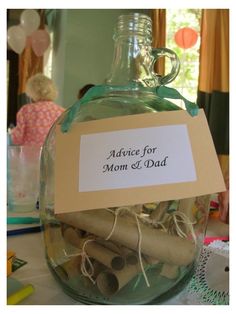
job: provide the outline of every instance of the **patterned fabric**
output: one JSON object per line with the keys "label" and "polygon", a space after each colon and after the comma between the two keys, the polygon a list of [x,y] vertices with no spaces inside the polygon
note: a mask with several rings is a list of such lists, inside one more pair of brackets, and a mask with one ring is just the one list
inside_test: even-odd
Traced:
{"label": "patterned fabric", "polygon": [[36,103],[27,104],[22,107],[17,114],[17,125],[12,131],[11,136],[13,144],[20,145],[43,145],[45,139],[52,125],[65,109],[64,109],[51,101],[40,101]]}

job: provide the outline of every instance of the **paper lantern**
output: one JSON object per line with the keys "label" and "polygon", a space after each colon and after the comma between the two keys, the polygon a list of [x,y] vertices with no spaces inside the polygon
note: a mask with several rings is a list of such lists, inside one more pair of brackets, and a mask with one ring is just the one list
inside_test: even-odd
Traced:
{"label": "paper lantern", "polygon": [[187,49],[193,47],[196,43],[198,38],[198,34],[194,29],[187,27],[186,27],[179,29],[175,34],[174,39],[177,45],[182,48],[185,49]]}

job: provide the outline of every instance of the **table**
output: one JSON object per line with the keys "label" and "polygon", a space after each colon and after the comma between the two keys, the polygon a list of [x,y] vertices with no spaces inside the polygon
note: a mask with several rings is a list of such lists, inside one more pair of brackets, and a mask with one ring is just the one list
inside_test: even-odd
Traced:
{"label": "table", "polygon": [[[23,284],[32,284],[35,288],[35,292],[20,303],[23,305],[79,305],[80,303],[65,294],[60,286],[56,281],[48,268],[44,254],[43,234],[40,232],[38,233],[27,234],[8,237],[8,249],[15,251],[18,258],[25,260],[27,264],[20,268],[11,275],[11,278],[18,280]],[[215,249],[213,245],[211,249],[204,247],[204,251],[202,255],[202,266],[204,263],[204,259],[208,261],[208,270],[198,269],[198,273],[195,279],[190,281],[190,285],[185,288],[182,292],[173,298],[162,304],[169,304],[173,305],[180,304],[190,305],[199,304],[211,304],[215,301],[213,296],[210,296],[207,300],[202,297],[197,290],[198,288],[202,292],[201,281],[202,271],[208,271],[214,266],[214,270],[207,275],[208,281],[210,278],[210,290],[217,288],[221,304],[227,303],[229,291],[228,290],[229,273],[225,272],[221,265],[228,262],[228,248],[224,249],[217,247]],[[222,243],[223,246],[228,244]],[[212,278],[212,274],[214,274],[214,278]]]}
{"label": "table", "polygon": [[23,284],[27,284],[29,283],[33,285],[35,289],[35,292],[27,298],[20,303],[23,305],[63,305],[80,304],[65,294],[55,280],[48,268],[44,254],[44,249],[42,233],[35,233],[8,237],[8,248],[16,252],[16,256],[21,259],[27,261],[27,264],[20,268],[11,275],[12,278],[18,280]]}

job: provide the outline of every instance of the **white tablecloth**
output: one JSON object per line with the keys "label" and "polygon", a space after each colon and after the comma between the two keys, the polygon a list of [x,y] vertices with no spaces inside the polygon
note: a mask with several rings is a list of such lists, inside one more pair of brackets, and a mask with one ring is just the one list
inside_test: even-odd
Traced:
{"label": "white tablecloth", "polygon": [[[32,284],[35,289],[34,293],[20,303],[28,305],[74,305],[79,303],[64,293],[61,287],[55,280],[48,268],[44,254],[43,234],[41,233],[28,234],[8,237],[8,249],[15,251],[17,257],[26,261],[27,264],[18,269],[10,276],[11,280],[14,279],[23,284]],[[229,256],[228,243],[219,242],[218,244],[213,242],[209,247],[204,247],[201,256],[200,262],[196,272],[189,284],[182,292],[163,304],[179,305],[214,304],[228,304],[229,294],[229,273],[227,268],[229,265]]]}

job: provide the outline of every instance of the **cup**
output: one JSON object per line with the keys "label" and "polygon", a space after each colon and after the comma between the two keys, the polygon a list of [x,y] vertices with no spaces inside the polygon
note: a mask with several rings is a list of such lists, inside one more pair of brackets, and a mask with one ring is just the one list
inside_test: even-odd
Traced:
{"label": "cup", "polygon": [[16,146],[10,145],[7,149],[7,155],[8,159],[7,166],[7,194],[8,210],[15,212],[27,212],[35,210],[39,194],[39,180],[40,166],[41,146]]}

